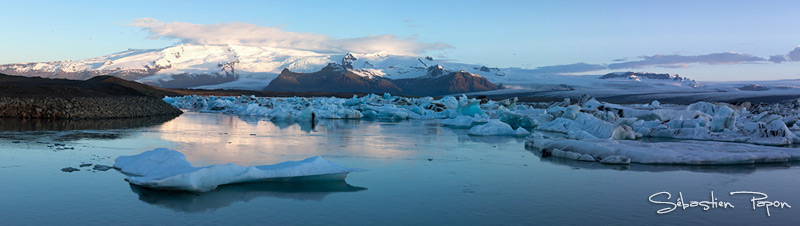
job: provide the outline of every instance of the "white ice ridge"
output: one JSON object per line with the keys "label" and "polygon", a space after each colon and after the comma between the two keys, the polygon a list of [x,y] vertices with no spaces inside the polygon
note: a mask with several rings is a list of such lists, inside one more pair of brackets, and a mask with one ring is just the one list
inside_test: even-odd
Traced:
{"label": "white ice ridge", "polygon": [[348,168],[337,165],[318,156],[299,161],[289,161],[271,165],[247,166],[240,166],[233,163],[213,165],[202,167],[193,167],[186,159],[185,155],[180,152],[164,148],[159,148],[136,155],[116,157],[114,167],[131,177],[125,178],[131,184],[158,189],[171,190],[182,190],[196,192],[204,192],[213,190],[219,185],[260,181],[289,180],[315,181],[344,180],[348,173],[352,172],[363,171],[362,169]]}
{"label": "white ice ridge", "polygon": [[779,163],[796,161],[800,160],[800,150],[789,148],[773,147],[739,143],[706,141],[657,142],[653,143],[625,140],[598,139],[584,140],[579,140],[556,138],[544,138],[540,136],[536,136],[526,142],[526,147],[537,151],[545,156],[549,155],[582,161],[600,161],[601,163],[622,164],[632,163],[653,164],[717,165],[730,164]]}

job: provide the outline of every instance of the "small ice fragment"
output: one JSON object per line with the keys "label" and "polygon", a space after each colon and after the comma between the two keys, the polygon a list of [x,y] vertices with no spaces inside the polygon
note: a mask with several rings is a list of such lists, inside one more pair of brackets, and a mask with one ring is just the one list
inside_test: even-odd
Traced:
{"label": "small ice fragment", "polygon": [[79,171],[81,170],[73,167],[65,167],[67,168],[62,168],[61,171],[70,173],[75,171]]}
{"label": "small ice fragment", "polygon": [[96,165],[94,165],[93,170],[102,171],[106,171],[112,168],[111,166],[104,165],[98,164]]}
{"label": "small ice fragment", "polygon": [[612,155],[604,158],[600,161],[601,163],[610,164],[630,164],[630,158],[627,157],[622,155]]}
{"label": "small ice fragment", "polygon": [[580,156],[577,160],[582,161],[584,161],[593,162],[597,160],[592,156],[588,154],[584,154]]}
{"label": "small ice fragment", "polygon": [[85,164],[80,164],[79,167],[86,167],[91,166],[94,164],[88,163],[83,163]]}

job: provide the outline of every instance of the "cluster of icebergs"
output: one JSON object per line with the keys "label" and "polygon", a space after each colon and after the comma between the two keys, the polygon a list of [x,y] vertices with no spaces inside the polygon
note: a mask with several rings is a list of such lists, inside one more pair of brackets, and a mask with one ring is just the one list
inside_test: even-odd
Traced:
{"label": "cluster of icebergs", "polygon": [[514,99],[496,101],[447,96],[438,100],[431,97],[413,98],[371,94],[362,97],[344,98],[325,97],[305,98],[266,98],[249,96],[229,97],[186,96],[180,97],[164,97],[165,101],[179,108],[205,112],[217,112],[246,116],[260,116],[273,121],[312,121],[320,119],[351,119],[370,118],[400,120],[407,119],[425,119],[440,120],[441,125],[456,128],[470,129],[467,134],[481,136],[510,136],[529,137],[526,146],[539,151],[545,156],[554,156],[586,161],[598,161],[606,163],[699,164],[729,164],[771,162],[782,162],[800,160],[800,149],[775,147],[800,144],[798,116],[799,101],[780,104],[754,106],[748,103],[734,105],[730,104],[700,102],[689,105],[662,105],[657,100],[649,104],[622,105],[602,102],[585,95],[576,103],[569,100],[553,103],[519,103]]}

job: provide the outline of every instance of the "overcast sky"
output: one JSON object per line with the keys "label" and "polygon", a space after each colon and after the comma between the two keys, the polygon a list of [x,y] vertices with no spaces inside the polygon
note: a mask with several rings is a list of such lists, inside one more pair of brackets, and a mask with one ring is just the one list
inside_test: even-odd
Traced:
{"label": "overcast sky", "polygon": [[383,50],[396,54],[425,55],[496,67],[514,67],[531,68],[544,73],[581,74],[599,74],[615,71],[643,71],[679,74],[699,80],[755,80],[800,78],[800,35],[800,1],[494,1],[164,1],[9,1],[3,3],[4,17],[0,22],[4,32],[0,37],[0,63],[11,63],[91,58],[133,48],[143,49],[168,47],[177,43],[262,45],[326,52],[365,52]]}

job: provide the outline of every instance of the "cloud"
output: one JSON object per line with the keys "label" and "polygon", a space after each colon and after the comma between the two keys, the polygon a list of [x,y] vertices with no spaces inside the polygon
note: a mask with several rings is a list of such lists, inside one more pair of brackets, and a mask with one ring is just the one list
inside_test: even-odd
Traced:
{"label": "cloud", "polygon": [[675,67],[684,64],[700,63],[713,65],[724,64],[734,64],[752,62],[766,61],[766,59],[746,54],[731,52],[724,53],[715,53],[703,55],[688,56],[678,55],[677,54],[667,55],[641,56],[642,60],[609,64],[608,69],[638,68],[650,66],[669,67]]}
{"label": "cloud", "polygon": [[352,52],[367,53],[385,51],[390,54],[405,55],[416,55],[431,50],[444,49],[453,47],[442,43],[426,43],[420,42],[414,37],[402,38],[391,34],[373,35],[362,37],[341,39],[326,35],[308,32],[303,33],[285,31],[279,28],[237,22],[206,25],[180,22],[172,22],[166,23],[150,18],[140,18],[127,25],[137,27],[152,34],[150,38],[159,39],[177,39],[184,43],[205,44],[224,44],[273,47],[306,50],[320,52]]}
{"label": "cloud", "polygon": [[797,47],[791,51],[789,53],[787,58],[792,61],[800,61],[800,46]]}
{"label": "cloud", "polygon": [[770,61],[774,63],[781,63],[787,60],[785,56],[783,55],[774,55],[770,57],[769,60]]}
{"label": "cloud", "polygon": [[593,71],[608,69],[606,65],[596,64],[589,64],[581,62],[581,63],[568,64],[564,65],[544,66],[533,69],[533,74],[552,74],[571,73],[575,73]]}

